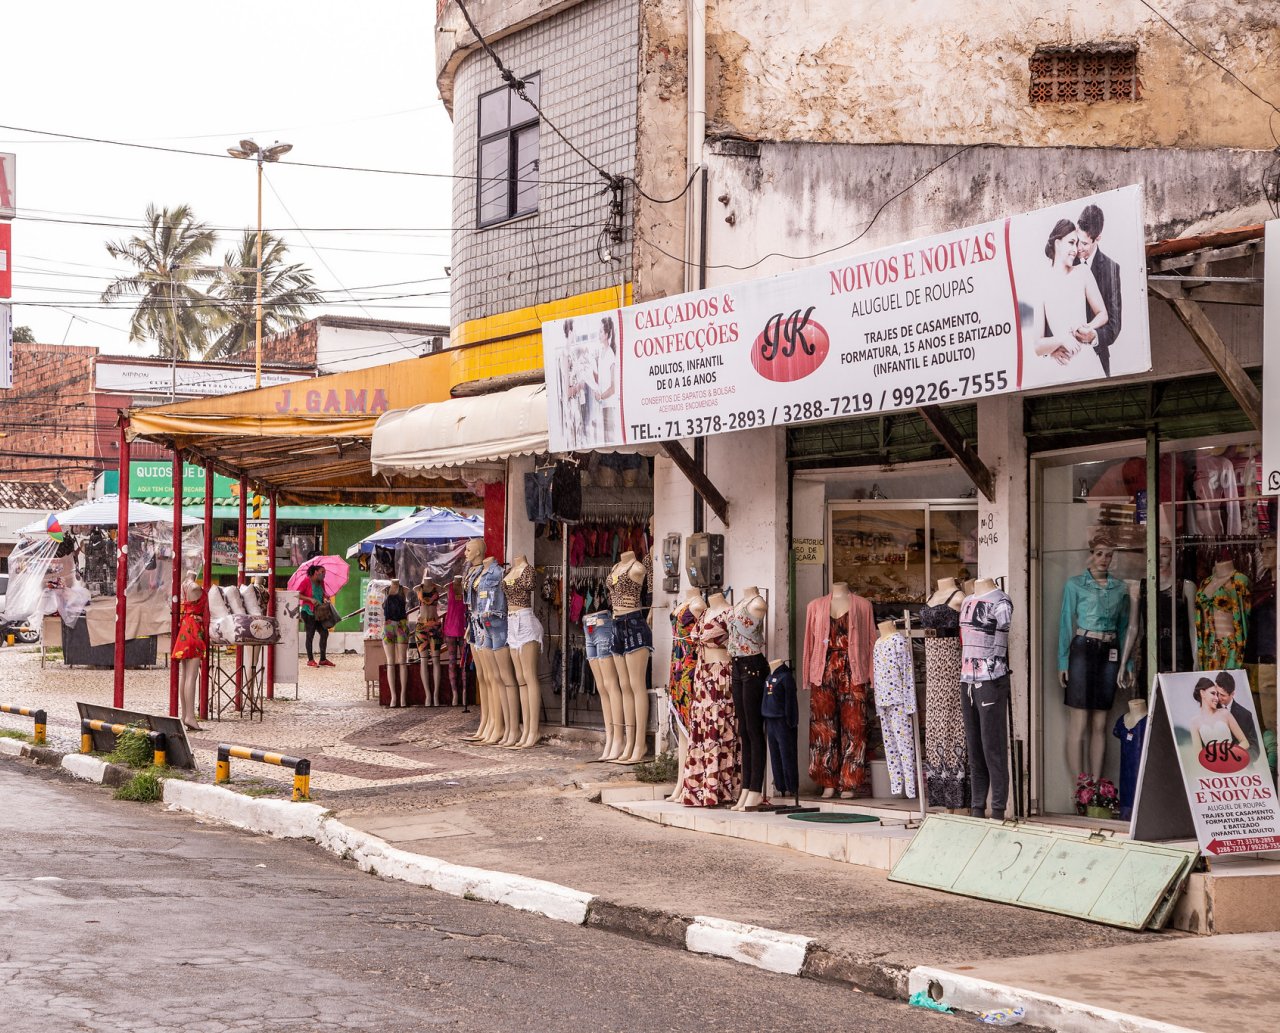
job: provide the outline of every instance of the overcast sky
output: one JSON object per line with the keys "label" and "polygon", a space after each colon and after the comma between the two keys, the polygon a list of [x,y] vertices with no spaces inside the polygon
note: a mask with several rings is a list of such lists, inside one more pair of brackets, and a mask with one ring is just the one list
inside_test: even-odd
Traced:
{"label": "overcast sky", "polygon": [[[30,326],[41,342],[95,345],[107,352],[154,354],[154,347],[127,342],[128,308],[103,309],[97,297],[114,275],[127,270],[107,256],[103,243],[132,235],[147,206],[190,205],[198,217],[220,229],[217,261],[255,217],[254,164],[225,157],[225,148],[250,135],[262,145],[285,140],[295,147],[286,160],[438,173],[451,172],[451,127],[434,82],[434,0],[380,0],[360,6],[334,0],[224,0],[216,5],[130,0],[109,4],[79,0],[12,0],[3,4],[5,86],[0,122],[12,126],[207,152],[222,158],[170,154],[0,130],[0,151],[17,153],[17,217],[13,224],[14,324]],[[308,264],[330,303],[314,311],[446,324],[450,179],[267,166],[263,224],[282,233],[295,258]]]}

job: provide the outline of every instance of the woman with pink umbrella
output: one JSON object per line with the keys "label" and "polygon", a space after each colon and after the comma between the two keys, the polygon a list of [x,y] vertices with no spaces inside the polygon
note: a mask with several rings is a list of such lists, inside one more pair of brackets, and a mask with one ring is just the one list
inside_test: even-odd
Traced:
{"label": "woman with pink umbrella", "polygon": [[[307,561],[291,575],[287,587],[298,592],[301,614],[305,629],[305,641],[309,667],[335,667],[326,655],[329,630],[338,621],[333,599],[349,578],[349,568],[345,560],[336,556],[320,556]],[[320,658],[318,664],[314,657],[313,644],[318,631]]]}

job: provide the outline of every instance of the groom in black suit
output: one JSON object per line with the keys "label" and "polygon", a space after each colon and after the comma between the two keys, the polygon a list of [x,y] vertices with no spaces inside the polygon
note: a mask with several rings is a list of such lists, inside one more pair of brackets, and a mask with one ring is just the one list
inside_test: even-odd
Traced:
{"label": "groom in black suit", "polygon": [[1215,680],[1217,686],[1231,715],[1235,719],[1247,741],[1250,758],[1255,760],[1262,752],[1256,724],[1251,713],[1234,699],[1236,688],[1234,677],[1227,671],[1217,673]]}
{"label": "groom in black suit", "polygon": [[[1077,223],[1079,234],[1078,262],[1089,265],[1099,289],[1108,314],[1108,322],[1097,330],[1075,334],[1080,343],[1093,346],[1106,376],[1110,376],[1110,348],[1120,333],[1122,324],[1120,275],[1118,264],[1099,250],[1098,241],[1103,231],[1104,219],[1102,211],[1097,205],[1089,204],[1082,212]],[[1098,314],[1090,309],[1089,314],[1091,319]]]}

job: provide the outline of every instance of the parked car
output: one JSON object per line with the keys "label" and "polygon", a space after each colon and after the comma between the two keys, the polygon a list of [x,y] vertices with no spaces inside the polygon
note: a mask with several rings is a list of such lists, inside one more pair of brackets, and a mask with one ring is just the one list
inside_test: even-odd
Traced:
{"label": "parked car", "polygon": [[39,641],[40,634],[39,629],[31,626],[26,621],[7,621],[4,616],[8,578],[8,574],[0,574],[0,643],[7,642],[9,635],[13,636],[16,643],[33,644]]}

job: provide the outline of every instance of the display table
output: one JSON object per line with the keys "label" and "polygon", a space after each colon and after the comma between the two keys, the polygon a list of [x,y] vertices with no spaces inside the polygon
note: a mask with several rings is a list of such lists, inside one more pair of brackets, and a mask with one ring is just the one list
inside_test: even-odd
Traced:
{"label": "display table", "polygon": [[[95,647],[90,645],[86,619],[82,616],[71,626],[63,626],[61,638],[64,664],[68,666],[81,666],[107,668],[114,668],[115,644],[109,643]],[[126,669],[138,669],[155,666],[157,659],[157,642],[155,637],[128,639],[125,644],[124,665]]]}

